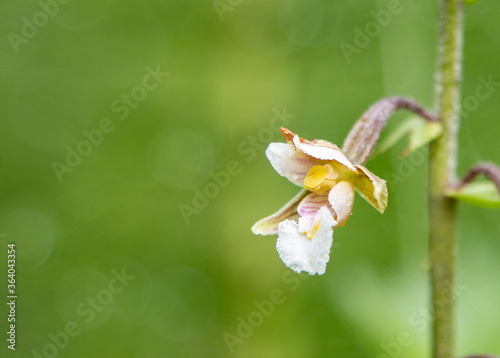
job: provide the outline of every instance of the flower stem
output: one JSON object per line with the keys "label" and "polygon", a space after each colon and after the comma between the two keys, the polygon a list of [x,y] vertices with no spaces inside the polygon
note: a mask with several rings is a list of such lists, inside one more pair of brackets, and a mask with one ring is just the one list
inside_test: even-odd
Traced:
{"label": "flower stem", "polygon": [[435,122],[440,119],[415,101],[410,99],[399,97],[389,97],[378,101],[367,110],[355,124],[347,136],[342,147],[342,151],[348,156],[350,160],[357,164],[363,165],[368,159],[372,153],[385,126],[389,118],[396,110],[405,109],[418,115],[428,122]]}
{"label": "flower stem", "polygon": [[484,175],[494,183],[500,195],[500,167],[494,165],[489,163],[484,163],[475,166],[471,168],[467,174],[457,183],[456,188],[459,189],[468,184],[472,182],[480,175]]}
{"label": "flower stem", "polygon": [[463,0],[439,0],[440,10],[440,22],[437,84],[436,89],[438,114],[442,122],[443,128],[442,135],[430,145],[429,160],[429,255],[432,301],[433,323],[433,335],[432,358],[454,358],[454,310],[453,297],[455,276],[456,236],[456,200],[444,196],[448,187],[455,185],[456,179],[457,135],[459,122],[460,102],[460,88],[462,68],[463,26]]}

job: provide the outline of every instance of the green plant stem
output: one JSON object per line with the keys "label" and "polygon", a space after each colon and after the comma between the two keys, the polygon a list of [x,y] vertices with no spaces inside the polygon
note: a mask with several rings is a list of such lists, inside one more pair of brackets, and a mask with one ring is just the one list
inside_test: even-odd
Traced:
{"label": "green plant stem", "polygon": [[363,165],[370,157],[389,118],[396,110],[405,109],[418,115],[425,120],[429,122],[436,122],[440,119],[415,101],[401,97],[389,97],[378,101],[369,108],[355,124],[347,136],[341,149],[354,163]]}
{"label": "green plant stem", "polygon": [[438,73],[436,90],[437,98],[437,110],[443,126],[443,134],[430,145],[429,164],[429,255],[432,301],[433,323],[433,339],[432,354],[433,358],[454,358],[454,306],[453,302],[455,277],[456,235],[456,201],[445,196],[446,189],[456,183],[457,132],[459,123],[460,101],[460,90],[462,67],[463,27],[463,0],[439,0],[440,10],[439,52],[438,59]]}

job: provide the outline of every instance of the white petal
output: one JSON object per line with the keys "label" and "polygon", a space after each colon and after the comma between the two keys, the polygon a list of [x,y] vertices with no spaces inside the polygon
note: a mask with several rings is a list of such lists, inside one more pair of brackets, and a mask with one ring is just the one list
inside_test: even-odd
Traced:
{"label": "white petal", "polygon": [[252,231],[254,234],[267,235],[272,235],[278,233],[278,229],[279,223],[287,219],[294,219],[298,218],[297,208],[302,199],[307,195],[308,191],[304,189],[300,192],[290,201],[275,213],[265,218],[260,220],[252,227]]}
{"label": "white petal", "polygon": [[330,161],[333,160],[343,165],[352,171],[356,171],[355,167],[349,160],[341,151],[338,147],[331,143],[326,141],[321,141],[311,142],[305,140],[301,141],[299,135],[294,135],[293,142],[296,147],[304,153],[317,159]]}
{"label": "white petal", "polygon": [[314,223],[315,215],[309,215],[305,216],[300,216],[298,219],[298,228],[299,232],[304,234],[309,233],[314,226]]}
{"label": "white petal", "polygon": [[300,151],[295,149],[294,145],[286,143],[271,143],[266,150],[266,155],[274,169],[282,176],[284,176],[296,185],[303,187],[303,183],[309,169],[315,165],[308,156]]}
{"label": "white petal", "polygon": [[299,273],[303,271],[307,272],[311,275],[317,274],[322,275],[325,271],[327,262],[329,261],[330,250],[333,242],[333,231],[332,227],[335,222],[330,212],[326,207],[322,207],[319,212],[319,217],[320,223],[319,228],[312,239],[309,239],[306,234],[300,233],[297,222],[289,220],[282,222],[279,226],[277,249],[280,257],[286,266]]}
{"label": "white petal", "polygon": [[345,181],[341,181],[332,188],[328,196],[328,200],[336,214],[336,221],[339,223],[344,223],[349,217],[352,211],[353,206],[354,202],[354,188],[352,183]]}

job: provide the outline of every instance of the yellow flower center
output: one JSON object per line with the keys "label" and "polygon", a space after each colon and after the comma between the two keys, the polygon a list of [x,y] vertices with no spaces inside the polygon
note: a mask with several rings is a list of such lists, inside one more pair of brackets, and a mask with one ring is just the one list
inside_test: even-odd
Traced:
{"label": "yellow flower center", "polygon": [[304,187],[309,190],[321,195],[333,188],[337,183],[338,174],[334,170],[332,166],[328,164],[324,165],[320,165],[314,166],[310,168],[304,181]]}

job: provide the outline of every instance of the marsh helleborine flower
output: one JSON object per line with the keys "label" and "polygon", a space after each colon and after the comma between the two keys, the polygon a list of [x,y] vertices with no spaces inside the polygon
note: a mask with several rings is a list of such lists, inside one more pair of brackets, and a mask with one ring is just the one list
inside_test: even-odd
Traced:
{"label": "marsh helleborine flower", "polygon": [[277,250],[281,259],[288,267],[297,272],[305,271],[311,275],[324,274],[333,242],[333,229],[339,226],[343,226],[351,214],[354,201],[354,189],[382,214],[387,206],[387,183],[362,166],[353,164],[337,146],[325,140],[305,140],[287,129],[281,128],[282,134],[288,143],[271,143],[266,151],[266,155],[275,170],[296,185],[304,188],[301,192],[277,212],[257,222],[252,228],[253,233],[263,235],[278,234]]}

